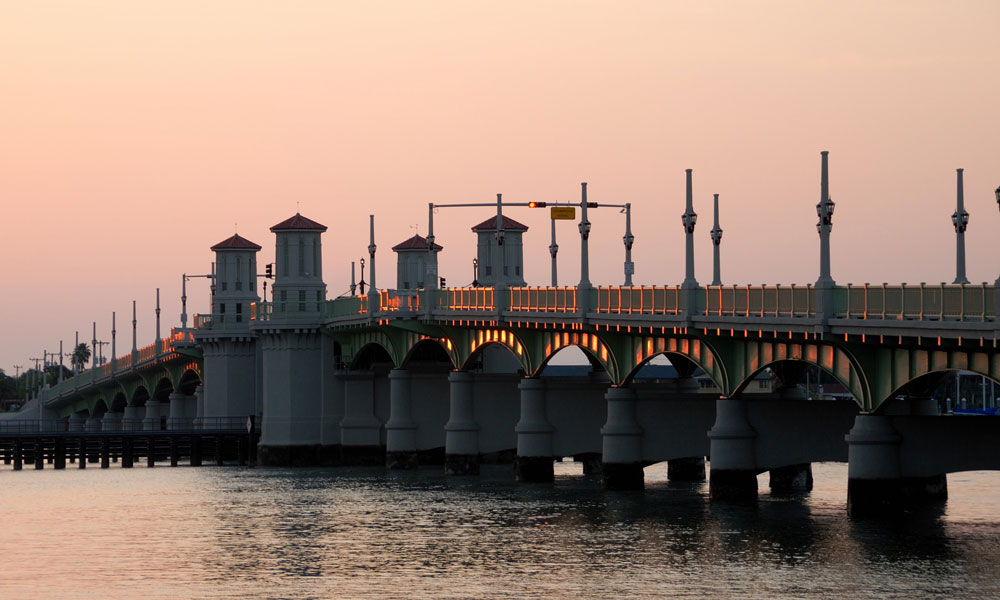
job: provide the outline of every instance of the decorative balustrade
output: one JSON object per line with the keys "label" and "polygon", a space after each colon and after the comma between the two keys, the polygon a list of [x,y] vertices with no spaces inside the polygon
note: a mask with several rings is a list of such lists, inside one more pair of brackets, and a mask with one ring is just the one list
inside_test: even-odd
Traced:
{"label": "decorative balustrade", "polygon": [[602,314],[678,314],[683,308],[681,304],[681,288],[676,286],[663,287],[657,286],[647,287],[643,286],[637,287],[611,286],[594,288],[596,299],[592,306],[595,312]]}
{"label": "decorative balustrade", "polygon": [[816,317],[815,290],[811,284],[804,286],[793,285],[789,286],[744,285],[740,286],[710,286],[703,288],[704,309],[702,314],[709,316],[756,317],[788,317]]}
{"label": "decorative balustrade", "polygon": [[577,312],[577,287],[514,287],[509,289],[509,300],[508,307],[510,311],[541,312]]}
{"label": "decorative balustrade", "polygon": [[453,311],[495,311],[495,293],[493,287],[473,287],[471,288],[449,288],[437,291],[435,308],[440,310]]}
{"label": "decorative balustrade", "polygon": [[974,284],[898,285],[878,284],[866,284],[859,286],[849,284],[836,290],[837,317],[852,319],[925,320],[938,321],[951,320],[964,321],[985,321],[996,317],[995,302],[995,286],[988,284]]}

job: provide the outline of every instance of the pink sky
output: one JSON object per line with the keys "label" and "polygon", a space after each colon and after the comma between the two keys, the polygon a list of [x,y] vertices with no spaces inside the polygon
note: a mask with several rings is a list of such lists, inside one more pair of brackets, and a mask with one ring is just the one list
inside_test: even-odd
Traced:
{"label": "pink sky", "polygon": [[[209,247],[234,231],[264,246],[259,262],[274,260],[271,226],[297,211],[330,227],[324,242],[325,278],[332,298],[348,290],[350,261],[366,254],[368,213],[376,213],[380,286],[395,284],[394,244],[425,228],[427,202],[514,201],[578,199],[580,181],[588,181],[591,200],[633,204],[637,284],[677,284],[683,279],[684,168],[694,168],[698,280],[711,280],[711,193],[721,194],[724,283],[807,283],[817,279],[816,203],[819,196],[819,151],[831,151],[831,195],[837,203],[833,234],[833,275],[838,283],[952,281],[954,273],[955,168],[965,167],[969,279],[992,282],[1000,273],[1000,215],[992,192],[1000,183],[1000,2],[774,2],[756,3],[476,2],[132,2],[99,2],[9,2],[0,11],[0,248],[4,269],[0,309],[0,367],[6,370],[72,339],[77,329],[87,341],[95,319],[102,339],[110,339],[110,311],[118,311],[120,355],[130,349],[131,300],[139,300],[139,346],[152,342],[154,289],[161,287],[165,331],[179,322],[180,273],[206,273],[212,258]],[[452,210],[436,215],[442,272],[451,286],[470,282],[475,224],[490,211]],[[621,284],[623,217],[601,209],[592,217],[592,281]],[[548,225],[544,211],[508,213],[527,225],[527,279],[539,285],[548,283]],[[574,283],[580,275],[575,225],[560,223],[560,283]],[[190,313],[207,310],[207,284],[189,287]]]}

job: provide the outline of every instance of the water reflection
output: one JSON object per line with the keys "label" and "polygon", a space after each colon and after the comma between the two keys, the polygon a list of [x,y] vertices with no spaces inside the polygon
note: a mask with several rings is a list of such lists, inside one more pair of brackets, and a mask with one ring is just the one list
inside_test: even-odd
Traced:
{"label": "water reflection", "polygon": [[487,466],[480,477],[448,478],[435,469],[387,473],[380,469],[275,469],[201,468],[20,472],[0,470],[0,503],[7,517],[0,541],[26,565],[47,565],[48,578],[9,568],[0,573],[0,597],[93,598],[315,598],[336,596],[393,598],[628,597],[698,596],[715,598],[838,597],[995,596],[1000,526],[994,510],[999,474],[972,474],[953,477],[949,503],[935,510],[903,512],[898,520],[849,520],[844,509],[846,471],[842,465],[815,465],[816,486],[812,493],[771,497],[763,485],[756,505],[709,503],[707,485],[667,483],[664,469],[648,469],[646,492],[602,493],[597,480],[579,475],[579,465],[559,465],[554,484],[526,485],[515,483],[509,466]]}

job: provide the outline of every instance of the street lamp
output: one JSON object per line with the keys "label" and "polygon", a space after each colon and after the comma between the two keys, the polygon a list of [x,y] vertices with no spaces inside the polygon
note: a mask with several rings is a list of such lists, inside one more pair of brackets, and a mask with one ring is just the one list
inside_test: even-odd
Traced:
{"label": "street lamp", "polygon": [[361,276],[359,284],[359,289],[360,295],[365,296],[365,287],[366,283],[364,279],[365,259],[362,257],[359,262],[360,266]]}
{"label": "street lamp", "polygon": [[477,257],[472,259],[473,271],[473,276],[472,287],[479,287],[478,276],[478,261]]}

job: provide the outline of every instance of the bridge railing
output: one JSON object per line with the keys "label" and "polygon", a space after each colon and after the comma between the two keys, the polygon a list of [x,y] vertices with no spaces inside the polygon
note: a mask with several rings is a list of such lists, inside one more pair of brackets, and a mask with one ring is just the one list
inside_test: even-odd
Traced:
{"label": "bridge railing", "polygon": [[577,287],[514,287],[509,289],[509,300],[508,307],[510,311],[537,312],[575,312],[578,306],[577,301]]}
{"label": "bridge railing", "polygon": [[757,317],[816,317],[815,292],[811,284],[800,286],[794,285],[788,286],[747,285],[721,286],[708,286],[703,289],[703,314],[710,316]]}
{"label": "bridge railing", "polygon": [[603,287],[597,286],[593,291],[594,300],[591,304],[595,312],[603,314],[677,314],[683,310],[682,303],[682,294],[680,286],[649,286],[629,287],[619,286]]}
{"label": "bridge railing", "polygon": [[866,284],[860,285],[849,284],[836,290],[837,317],[857,319],[985,321],[996,317],[995,302],[995,287],[990,284],[964,284],[908,285]]}
{"label": "bridge railing", "polygon": [[472,287],[468,288],[449,288],[435,291],[435,309],[450,311],[495,311],[495,293],[493,287]]}

